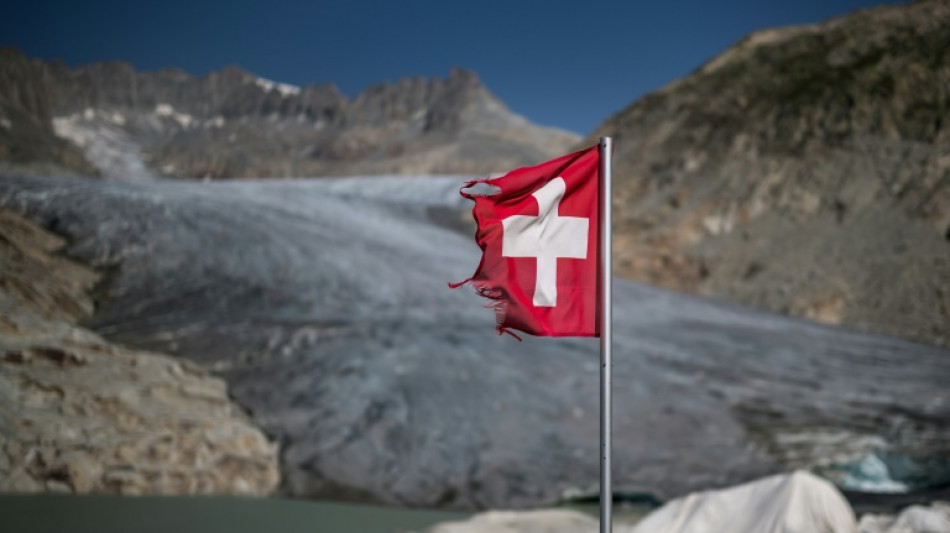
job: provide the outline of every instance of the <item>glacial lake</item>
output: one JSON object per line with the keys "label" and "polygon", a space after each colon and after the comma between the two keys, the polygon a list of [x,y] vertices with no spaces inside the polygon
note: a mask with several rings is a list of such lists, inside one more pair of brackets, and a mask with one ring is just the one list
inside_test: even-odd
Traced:
{"label": "glacial lake", "polygon": [[273,532],[288,533],[300,532],[315,533],[404,533],[422,530],[438,522],[462,520],[468,517],[468,513],[388,508],[375,506],[282,499],[260,499],[229,497],[165,497],[153,496],[131,497],[96,495],[0,495],[0,529],[6,533],[227,533]]}
{"label": "glacial lake", "polygon": [[[392,508],[379,506],[302,500],[244,498],[224,496],[207,497],[26,494],[1,494],[0,502],[0,531],[7,533],[232,533],[270,532],[289,533],[398,533],[421,532],[437,523],[467,519],[472,513]],[[634,523],[649,511],[648,507],[618,503],[614,507],[614,523]],[[597,518],[599,512],[596,504],[566,506]]]}

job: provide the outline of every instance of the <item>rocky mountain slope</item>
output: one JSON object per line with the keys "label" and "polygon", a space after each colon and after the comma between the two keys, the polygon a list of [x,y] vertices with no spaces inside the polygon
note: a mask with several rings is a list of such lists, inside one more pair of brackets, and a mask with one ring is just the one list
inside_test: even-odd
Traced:
{"label": "rocky mountain slope", "polygon": [[764,309],[945,346],[950,343],[950,3],[936,0],[867,10],[819,24],[760,31],[747,37],[692,74],[636,101],[601,125],[586,142],[611,134],[616,140],[616,254],[618,270],[630,278],[679,290],[722,297]]}
{"label": "rocky mountain slope", "polygon": [[190,363],[154,353],[139,352],[114,345],[74,322],[89,317],[94,307],[89,293],[99,278],[96,272],[55,254],[65,241],[10,211],[0,210],[0,421],[0,492],[47,491],[84,493],[159,494],[199,494],[220,493],[264,495],[273,491],[279,480],[276,444],[270,442],[229,399],[225,383]]}
{"label": "rocky mountain slope", "polygon": [[119,62],[97,63],[71,68],[59,61],[31,61],[8,47],[0,57],[0,63],[28,65],[16,78],[30,87],[19,93],[31,99],[22,109],[35,112],[36,123],[51,123],[56,133],[78,145],[103,175],[122,178],[148,177],[160,175],[197,178],[341,175],[375,173],[488,173],[532,163],[560,154],[579,140],[575,134],[537,126],[511,112],[487,89],[473,72],[456,69],[445,79],[409,78],[370,87],[350,102],[334,85],[314,85],[301,88],[263,79],[234,66],[197,77],[176,69],[147,72],[136,71],[131,64]]}
{"label": "rocky mountain slope", "polygon": [[20,173],[96,175],[99,171],[86,160],[80,148],[56,135],[53,129],[52,118],[43,73],[43,67],[11,48],[0,48],[0,171]]}
{"label": "rocky mountain slope", "polygon": [[[217,372],[257,423],[280,442],[285,494],[301,497],[359,500],[417,507],[486,508],[534,506],[598,490],[598,345],[594,339],[525,338],[521,343],[494,333],[494,315],[471,290],[449,290],[445,283],[468,277],[477,264],[480,251],[471,236],[432,223],[471,207],[458,197],[459,179],[401,177],[199,183],[179,180],[140,181],[7,177],[0,179],[0,202],[69,237],[68,254],[111,273],[98,292],[98,311],[88,326],[117,343],[179,355]],[[950,354],[945,350],[758,313],[617,280],[615,284],[614,405],[614,479],[618,490],[666,498],[744,481],[791,468],[812,468],[847,488],[901,492],[950,483]]]}

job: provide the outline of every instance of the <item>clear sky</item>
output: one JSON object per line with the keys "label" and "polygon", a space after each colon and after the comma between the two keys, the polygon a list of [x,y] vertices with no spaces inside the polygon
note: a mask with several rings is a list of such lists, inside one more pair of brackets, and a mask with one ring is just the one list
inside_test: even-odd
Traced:
{"label": "clear sky", "polygon": [[476,70],[488,87],[513,110],[536,122],[587,134],[608,117],[642,95],[688,73],[748,33],[766,27],[813,22],[884,2],[863,0],[689,0],[594,2],[467,0],[394,0],[180,1],[37,1],[12,2],[0,18],[0,45],[15,45],[32,57],[63,59],[71,65],[104,60],[127,60],[143,71],[175,66],[197,75],[234,63],[269,79],[298,85],[333,82],[350,98],[371,84],[416,75],[444,77],[453,65]]}

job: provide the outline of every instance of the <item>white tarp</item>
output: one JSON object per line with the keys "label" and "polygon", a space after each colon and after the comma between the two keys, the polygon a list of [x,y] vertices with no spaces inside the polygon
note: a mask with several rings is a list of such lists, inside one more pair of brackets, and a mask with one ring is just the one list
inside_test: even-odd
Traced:
{"label": "white tarp", "polygon": [[805,471],[797,471],[793,473],[777,475],[723,490],[698,492],[672,501],[647,516],[634,528],[633,533],[857,533],[857,526],[852,509],[840,492],[830,483]]}

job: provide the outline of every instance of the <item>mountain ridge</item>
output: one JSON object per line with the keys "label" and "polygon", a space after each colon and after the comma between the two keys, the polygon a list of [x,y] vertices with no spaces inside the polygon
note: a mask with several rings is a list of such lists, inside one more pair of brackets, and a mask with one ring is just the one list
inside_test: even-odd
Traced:
{"label": "mountain ridge", "polygon": [[[333,84],[317,84],[300,87],[265,79],[234,65],[196,77],[176,67],[151,72],[137,71],[131,63],[119,61],[93,63],[72,68],[61,61],[30,60],[11,47],[2,55],[10,61],[29,62],[34,72],[26,77],[34,84],[33,97],[43,102],[35,119],[42,124],[50,119],[57,134],[79,146],[105,177],[151,177],[159,175],[195,178],[305,176],[393,173],[488,173],[542,161],[567,149],[580,138],[567,131],[535,125],[510,110],[470,71],[454,67],[445,78],[410,77],[374,84],[350,100]],[[7,106],[24,107],[11,99]]]}

